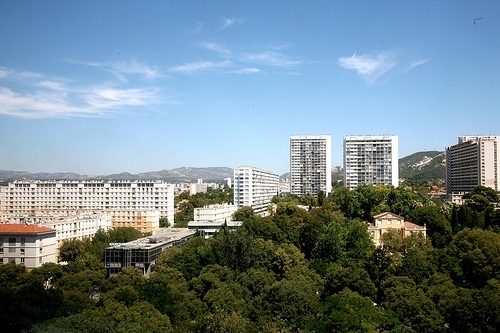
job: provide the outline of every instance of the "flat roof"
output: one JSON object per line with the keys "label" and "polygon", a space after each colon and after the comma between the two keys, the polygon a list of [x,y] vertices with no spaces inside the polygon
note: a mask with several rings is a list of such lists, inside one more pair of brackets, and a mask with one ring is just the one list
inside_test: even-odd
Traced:
{"label": "flat roof", "polygon": [[110,245],[107,249],[113,248],[117,249],[122,248],[139,248],[150,249],[164,245],[179,239],[182,239],[186,237],[193,236],[197,232],[194,230],[190,230],[186,228],[163,228],[158,230],[151,236],[140,238],[134,241],[126,243],[110,243]]}

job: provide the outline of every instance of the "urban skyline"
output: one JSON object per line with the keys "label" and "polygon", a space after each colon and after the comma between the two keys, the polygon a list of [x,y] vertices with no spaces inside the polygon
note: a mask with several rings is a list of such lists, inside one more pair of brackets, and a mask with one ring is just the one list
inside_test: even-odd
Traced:
{"label": "urban skyline", "polygon": [[356,3],[279,1],[267,2],[157,2],[146,5],[139,2],[1,2],[0,9],[0,169],[34,172],[71,172],[92,175],[171,169],[184,166],[199,167],[253,165],[282,174],[288,171],[288,138],[295,133],[323,133],[332,135],[332,165],[342,165],[342,138],[347,135],[381,134],[390,133],[399,137],[400,157],[419,151],[443,150],[459,135],[500,133],[498,64],[500,25],[500,5],[495,2],[422,1],[408,4],[392,0],[384,2],[361,1]]}

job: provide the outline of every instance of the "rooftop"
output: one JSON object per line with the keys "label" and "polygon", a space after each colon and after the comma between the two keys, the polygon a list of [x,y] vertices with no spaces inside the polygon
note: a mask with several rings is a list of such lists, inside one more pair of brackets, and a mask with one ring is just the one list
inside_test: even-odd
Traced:
{"label": "rooftop", "polygon": [[0,234],[18,234],[33,235],[54,232],[55,234],[56,230],[51,228],[45,227],[41,227],[33,224],[16,223],[18,224],[0,224]]}

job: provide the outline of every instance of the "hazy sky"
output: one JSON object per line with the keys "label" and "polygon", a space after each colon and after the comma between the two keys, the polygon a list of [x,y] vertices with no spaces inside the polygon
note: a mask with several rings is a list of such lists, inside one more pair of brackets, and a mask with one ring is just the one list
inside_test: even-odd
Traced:
{"label": "hazy sky", "polygon": [[399,136],[399,158],[423,150],[441,150],[456,143],[459,135],[500,134],[500,2],[494,1],[182,1],[0,1],[0,169],[35,172],[75,172],[93,176],[127,171],[135,173],[187,166],[196,167],[249,165],[281,174],[289,170],[289,137],[295,134],[328,134],[332,136],[332,164],[342,166],[342,140],[345,135],[390,134]]}

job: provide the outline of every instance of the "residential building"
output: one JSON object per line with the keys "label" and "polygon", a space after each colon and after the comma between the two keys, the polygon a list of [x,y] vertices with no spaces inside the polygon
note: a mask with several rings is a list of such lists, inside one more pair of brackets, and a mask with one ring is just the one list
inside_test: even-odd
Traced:
{"label": "residential building", "polygon": [[233,213],[236,211],[236,206],[225,203],[226,204],[219,204],[209,205],[202,207],[198,208],[194,208],[194,222],[203,221],[207,221],[220,222],[231,221]]}
{"label": "residential building", "polygon": [[242,225],[242,221],[192,221],[188,223],[188,230],[194,230],[199,232],[201,237],[207,239],[211,237],[220,230],[226,225],[228,229],[232,231],[236,229]]}
{"label": "residential building", "polygon": [[26,266],[29,269],[40,267],[43,263],[56,263],[56,247],[57,245],[56,230],[47,227],[43,227],[32,224],[0,224],[0,263],[5,263],[12,262]]}
{"label": "residential building", "polygon": [[319,191],[323,191],[326,195],[331,192],[331,136],[327,135],[294,135],[290,137],[290,193],[303,197],[308,194],[317,197]]}
{"label": "residential building", "polygon": [[122,211],[124,210],[115,210],[108,212],[111,214],[112,226],[113,229],[123,227],[129,227],[134,228],[139,231],[143,233],[149,233],[159,229],[160,212],[157,210],[146,210],[142,211],[130,210]]}
{"label": "residential building", "polygon": [[234,204],[237,210],[238,209],[244,206],[249,206],[253,208],[255,214],[266,215],[268,206],[270,204],[273,197],[279,193],[279,175],[271,172],[248,166],[240,166],[234,170]]}
{"label": "residential building", "polygon": [[391,135],[344,136],[343,151],[344,149],[344,184],[349,189],[354,189],[359,185],[365,184],[382,185],[391,185],[395,187],[399,186],[398,153],[398,137]]}
{"label": "residential building", "polygon": [[369,224],[368,231],[372,239],[372,240],[377,247],[383,246],[382,235],[390,229],[395,229],[399,234],[402,240],[403,239],[415,233],[420,233],[426,238],[426,226],[421,226],[404,220],[404,217],[389,212],[385,212],[374,216],[373,224]]}
{"label": "residential building", "polygon": [[499,146],[500,136],[492,135],[484,135],[482,136],[462,136],[458,138],[458,144],[446,148],[446,193],[448,199],[454,199],[454,202],[459,202],[462,195],[470,191],[477,186],[483,186],[491,188],[496,191],[500,191],[500,184],[499,180],[500,172]]}
{"label": "residential building", "polygon": [[139,212],[150,211],[159,211],[160,217],[167,217],[170,222],[174,221],[174,187],[162,181],[105,181],[101,180],[87,181],[56,181],[34,180],[18,180],[9,183],[7,187],[3,189],[5,200],[0,203],[0,211],[6,211],[9,216],[33,216],[37,215],[46,216],[56,213],[64,216],[77,215],[82,212],[125,211],[135,211]]}
{"label": "residential building", "polygon": [[111,218],[110,214],[100,213],[94,214],[83,214],[76,216],[68,216],[64,217],[58,216],[20,216],[8,217],[7,223],[12,223],[34,225],[41,227],[47,227],[56,230],[57,248],[58,248],[64,240],[75,240],[92,239],[96,232],[100,229],[107,232],[111,227]]}
{"label": "residential building", "polygon": [[141,270],[145,276],[149,276],[155,269],[156,265],[156,261],[160,255],[166,248],[179,247],[185,244],[195,235],[196,231],[183,228],[158,229],[152,236],[141,238],[131,242],[125,243],[112,243],[105,251],[105,265],[108,277],[116,274],[120,272],[123,267],[135,267]]}

